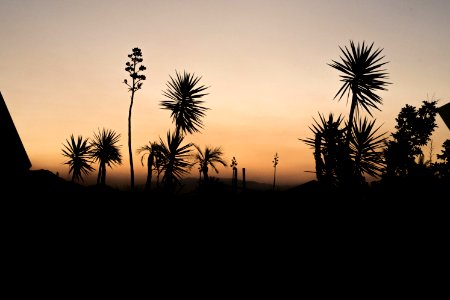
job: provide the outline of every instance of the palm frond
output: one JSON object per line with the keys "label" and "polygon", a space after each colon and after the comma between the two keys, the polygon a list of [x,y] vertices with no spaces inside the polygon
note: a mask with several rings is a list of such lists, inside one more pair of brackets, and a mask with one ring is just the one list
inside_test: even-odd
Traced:
{"label": "palm frond", "polygon": [[223,152],[221,148],[222,147],[215,147],[213,148],[209,146],[205,146],[205,149],[202,151],[200,147],[196,145],[194,145],[197,150],[196,158],[196,162],[198,162],[199,163],[201,167],[208,166],[212,167],[215,172],[219,174],[216,164],[220,164],[226,167],[228,165],[222,157],[224,153]]}
{"label": "palm frond", "polygon": [[166,182],[171,182],[180,183],[181,178],[189,173],[189,171],[193,164],[190,160],[192,156],[191,152],[193,144],[189,143],[185,145],[181,145],[184,139],[183,135],[171,134],[169,130],[166,137],[167,141],[167,145],[160,137],[160,151],[165,161],[162,167],[164,172],[163,181]]}
{"label": "palm frond", "polygon": [[70,137],[70,141],[66,139],[66,144],[63,144],[64,148],[62,148],[63,155],[69,159],[63,163],[69,165],[69,174],[72,174],[72,180],[84,181],[83,176],[89,175],[94,169],[91,165],[92,162],[90,158],[91,156],[91,147],[88,143],[89,139],[83,139],[83,136],[78,136],[76,141],[72,133]]}
{"label": "palm frond", "polygon": [[108,166],[111,167],[115,165],[120,165],[122,162],[122,156],[120,152],[120,145],[116,145],[120,139],[120,134],[117,134],[114,130],[108,129],[104,129],[94,134],[94,138],[92,144],[92,151],[91,155],[94,161],[103,162]]}
{"label": "palm frond", "polygon": [[379,110],[379,107],[382,103],[382,98],[374,93],[378,90],[386,90],[386,86],[391,83],[386,81],[388,78],[388,73],[382,67],[389,62],[380,62],[385,57],[380,55],[383,49],[379,49],[373,50],[373,43],[369,46],[364,43],[355,45],[353,41],[350,41],[350,49],[346,47],[339,47],[344,56],[340,56],[341,62],[333,60],[328,65],[341,72],[340,79],[343,84],[334,97],[340,101],[345,94],[348,100],[350,91],[357,97],[356,110],[360,106],[371,115],[371,108]]}
{"label": "palm frond", "polygon": [[199,99],[208,94],[203,92],[209,87],[203,85],[197,86],[201,78],[202,77],[197,77],[193,74],[185,72],[181,75],[176,70],[176,77],[169,76],[171,80],[166,83],[167,88],[162,94],[169,99],[161,101],[160,105],[161,105],[163,109],[171,110],[171,116],[177,127],[184,133],[188,133],[199,132],[203,127],[203,123],[202,119],[205,115],[205,111],[209,109],[201,105],[205,102]]}
{"label": "palm frond", "polygon": [[386,136],[386,132],[378,133],[381,126],[375,127],[375,120],[370,121],[366,118],[359,120],[353,128],[352,135],[352,139],[350,143],[351,156],[354,162],[355,167],[355,171],[360,176],[367,174],[374,177],[379,177],[379,176],[384,168],[383,151],[385,146]]}

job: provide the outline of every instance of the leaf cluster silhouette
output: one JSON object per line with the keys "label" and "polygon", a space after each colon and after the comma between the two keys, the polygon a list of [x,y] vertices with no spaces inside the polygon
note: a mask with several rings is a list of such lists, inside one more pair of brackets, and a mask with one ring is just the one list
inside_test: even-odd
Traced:
{"label": "leaf cluster silhouette", "polygon": [[[372,114],[373,109],[381,111],[383,100],[379,93],[387,90],[389,75],[381,48],[375,48],[374,44],[356,43],[350,40],[350,46],[340,47],[340,60],[333,60],[327,65],[340,72],[339,77],[342,85],[333,97],[339,101],[345,97],[350,101],[348,116],[319,113],[310,126],[312,136],[300,139],[314,150],[315,172],[318,186],[305,186],[304,190],[312,188],[329,196],[339,190],[346,197],[364,195],[369,187],[368,178],[380,179],[373,186],[373,191],[381,191],[386,187],[419,185],[412,179],[419,175],[435,181],[437,187],[442,188],[442,182],[448,182],[450,176],[449,166],[450,140],[444,141],[442,153],[436,156],[439,161],[426,160],[422,149],[431,141],[431,136],[436,127],[437,101],[424,101],[419,109],[407,104],[396,118],[396,132],[389,134],[381,129],[382,125],[378,125]],[[141,165],[147,165],[147,178],[144,191],[148,192],[161,190],[172,195],[182,188],[182,179],[189,174],[194,165],[198,165],[200,186],[219,187],[217,179],[210,175],[210,169],[219,172],[218,165],[227,166],[222,147],[200,146],[188,141],[188,135],[199,133],[205,128],[203,121],[209,108],[205,106],[204,97],[208,95],[208,87],[200,83],[202,77],[186,71],[181,73],[175,70],[175,76],[170,75],[162,94],[163,98],[159,104],[161,109],[169,110],[174,129],[168,129],[164,138],[154,138],[136,150],[141,157]],[[62,149],[73,181],[83,182],[83,178],[94,171],[92,162],[99,163],[97,185],[106,185],[106,169],[122,163],[122,157],[117,144],[121,136],[113,131],[104,129],[94,134],[92,141],[79,136],[76,140],[72,134]],[[128,122],[128,143],[131,176],[131,192],[134,188],[134,174],[131,138],[131,114],[135,92],[142,88],[142,82],[148,78],[141,73],[147,69],[142,63],[142,50],[133,47],[125,68],[132,81],[123,80],[131,93]],[[237,193],[237,159],[233,157],[230,166],[232,170],[232,192]],[[275,172],[271,192],[275,192],[278,158],[278,151],[271,160]],[[151,185],[155,173],[156,189]],[[401,177],[408,181],[398,181]]]}

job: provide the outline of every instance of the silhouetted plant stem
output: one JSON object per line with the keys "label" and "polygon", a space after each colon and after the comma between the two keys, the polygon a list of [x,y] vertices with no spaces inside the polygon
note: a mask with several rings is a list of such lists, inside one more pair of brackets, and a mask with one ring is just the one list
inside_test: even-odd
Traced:
{"label": "silhouetted plant stem", "polygon": [[101,163],[100,163],[98,172],[97,181],[97,185],[100,185],[101,183],[101,177],[103,164]]}
{"label": "silhouetted plant stem", "polygon": [[145,191],[149,191],[151,190],[152,172],[153,171],[152,168],[154,161],[154,151],[150,151],[147,162],[147,178],[145,186]]}
{"label": "silhouetted plant stem", "polygon": [[273,187],[273,191],[275,191],[276,179],[275,181],[276,175],[276,166],[274,169],[274,174]]}
{"label": "silhouetted plant stem", "polygon": [[351,141],[353,125],[354,121],[354,113],[356,108],[357,102],[358,104],[357,93],[356,95],[353,91],[351,107],[349,117],[347,130],[346,141],[346,147],[349,147],[350,141]]}
{"label": "silhouetted plant stem", "polygon": [[102,162],[103,163],[100,163],[98,176],[97,179],[97,185],[105,186],[106,184],[106,164]]}
{"label": "silhouetted plant stem", "polygon": [[101,182],[104,187],[106,184],[106,165],[103,165],[101,177]]}
{"label": "silhouetted plant stem", "polygon": [[233,157],[231,162],[230,167],[232,167],[232,191],[235,192],[237,191],[237,173],[238,173],[237,169],[237,165],[238,165],[237,161],[235,157]]}
{"label": "silhouetted plant stem", "polygon": [[236,167],[234,167],[233,170],[233,176],[232,183],[233,191],[236,192],[237,190],[238,175],[238,171]]}
{"label": "silhouetted plant stem", "polygon": [[323,163],[321,150],[322,144],[321,139],[322,141],[322,135],[319,131],[315,133],[314,145],[314,149],[315,149],[314,153],[316,172],[316,176],[319,183],[321,183],[325,182],[324,171],[324,163]]}
{"label": "silhouetted plant stem", "polygon": [[242,178],[243,184],[243,191],[247,190],[246,189],[246,169],[244,168],[242,168],[243,180]]}
{"label": "silhouetted plant stem", "polygon": [[146,79],[146,76],[138,73],[147,69],[142,63],[138,68],[138,64],[143,62],[141,49],[137,48],[132,48],[132,54],[129,54],[130,61],[126,62],[126,66],[125,71],[129,72],[132,82],[130,86],[125,78],[124,83],[129,87],[129,91],[131,91],[131,97],[129,110],[128,121],[128,144],[130,167],[130,188],[132,192],[134,189],[134,171],[132,151],[131,142],[131,120],[132,108],[134,100],[134,95],[137,90],[141,89],[142,81]]}
{"label": "silhouetted plant stem", "polygon": [[279,158],[277,152],[274,157],[273,163],[274,169],[274,174],[273,187],[273,191],[275,190],[276,178],[276,166],[277,168]]}
{"label": "silhouetted plant stem", "polygon": [[[128,118],[128,144],[130,168],[130,188],[132,192],[134,189],[134,170],[133,161],[132,150],[131,131],[131,119],[132,109],[134,98],[134,89],[132,91],[132,92]],[[133,87],[134,87],[135,83],[135,81],[133,78]]]}

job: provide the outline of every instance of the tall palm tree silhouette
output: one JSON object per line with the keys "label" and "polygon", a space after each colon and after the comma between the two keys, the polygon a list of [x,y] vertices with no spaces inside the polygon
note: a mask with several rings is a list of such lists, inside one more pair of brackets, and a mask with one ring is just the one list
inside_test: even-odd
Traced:
{"label": "tall palm tree silhouette", "polygon": [[343,73],[340,77],[343,84],[336,94],[334,98],[339,97],[339,101],[346,93],[348,98],[351,92],[352,97],[346,137],[346,145],[349,145],[351,138],[354,119],[354,114],[359,112],[360,106],[372,116],[370,109],[373,108],[380,110],[379,105],[383,103],[381,97],[374,93],[378,90],[386,90],[385,85],[391,84],[384,79],[388,79],[388,75],[382,67],[389,62],[381,62],[384,56],[379,57],[383,49],[377,49],[372,51],[373,43],[369,46],[363,42],[360,46],[359,42],[355,47],[354,41],[350,41],[350,49],[346,47],[345,48],[339,47],[344,57],[340,57],[342,62],[338,62],[334,60],[328,65]]}
{"label": "tall palm tree silhouette", "polygon": [[[165,174],[163,178],[165,188],[174,188],[177,181],[173,173],[176,169],[177,160],[175,156],[181,149],[176,148],[175,146],[179,147],[186,133],[190,133],[199,132],[203,125],[202,119],[205,115],[205,111],[209,109],[201,105],[205,102],[201,98],[208,94],[203,92],[209,87],[202,85],[198,85],[201,78],[185,71],[180,75],[176,70],[176,78],[169,75],[170,79],[166,84],[167,88],[162,94],[168,99],[160,101],[163,109],[171,110],[171,116],[175,125],[175,135],[168,134],[168,147],[170,151],[168,152],[167,163],[165,167]],[[182,149],[190,152],[191,143],[182,147]]]}
{"label": "tall palm tree silhouette", "polygon": [[161,153],[164,158],[163,168],[164,174],[162,179],[162,183],[166,190],[171,192],[175,191],[176,186],[180,184],[180,179],[185,175],[189,173],[189,171],[193,164],[190,160],[192,156],[191,151],[192,143],[181,145],[183,143],[184,137],[179,135],[172,135],[168,130],[167,137],[167,145],[160,137],[160,149]]}
{"label": "tall palm tree silhouette", "polygon": [[203,152],[200,147],[196,145],[194,145],[197,150],[195,157],[195,161],[199,163],[201,172],[203,175],[203,179],[204,183],[209,183],[209,178],[208,174],[209,166],[217,173],[219,173],[218,168],[217,170],[216,164],[221,164],[226,167],[227,164],[222,157],[223,153],[221,147],[217,147],[213,148],[206,145]]}
{"label": "tall palm tree silhouette", "polygon": [[98,133],[94,133],[94,138],[92,144],[92,150],[91,155],[95,162],[99,162],[99,170],[97,180],[97,185],[106,185],[106,166],[111,168],[115,165],[120,165],[122,162],[122,156],[120,152],[119,145],[117,145],[120,139],[120,134],[118,134],[114,131],[109,129],[103,129],[100,131],[99,129]]}
{"label": "tall palm tree silhouette", "polygon": [[197,86],[201,78],[202,77],[197,77],[193,74],[185,72],[181,75],[176,70],[176,77],[174,78],[170,76],[170,81],[167,82],[167,88],[162,94],[169,99],[160,102],[163,109],[171,110],[171,115],[176,127],[176,136],[182,134],[198,132],[204,126],[201,118],[205,116],[205,111],[209,109],[201,105],[205,102],[200,99],[207,94],[203,92],[208,88],[203,85]]}
{"label": "tall palm tree silhouette", "polygon": [[159,186],[159,177],[163,166],[164,158],[162,154],[161,145],[156,142],[149,142],[149,144],[141,147],[137,151],[138,154],[142,154],[141,159],[141,164],[144,165],[144,159],[147,155],[147,178],[145,186],[145,190],[149,191],[151,188],[152,175],[153,171],[153,166],[157,174],[157,186]]}
{"label": "tall palm tree silhouette", "polygon": [[62,150],[64,156],[69,159],[63,163],[69,165],[69,174],[73,173],[72,174],[71,182],[76,181],[84,182],[83,177],[89,175],[94,169],[90,164],[92,163],[91,158],[91,145],[88,144],[89,141],[88,138],[84,139],[79,135],[76,141],[72,133],[70,137],[70,141],[66,139],[66,144],[63,144],[64,148]]}

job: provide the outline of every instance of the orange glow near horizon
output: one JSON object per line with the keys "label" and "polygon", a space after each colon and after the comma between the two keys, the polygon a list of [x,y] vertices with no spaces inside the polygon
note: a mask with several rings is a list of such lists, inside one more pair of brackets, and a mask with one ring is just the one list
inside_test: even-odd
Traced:
{"label": "orange glow near horizon", "polygon": [[[123,165],[107,170],[107,179],[130,178],[127,143],[127,122],[130,94],[122,82],[128,75],[124,70],[127,56],[135,46],[142,50],[147,79],[136,94],[132,115],[132,144],[134,149],[165,136],[168,129],[173,130],[170,113],[158,107],[169,76],[184,70],[202,77],[200,83],[209,86],[204,105],[208,107],[202,132],[187,136],[185,140],[201,145],[222,146],[228,165],[235,156],[240,169],[246,167],[247,179],[269,183],[273,180],[273,155],[278,152],[277,184],[298,184],[314,178],[313,150],[297,139],[312,136],[308,128],[319,113],[347,114],[350,108],[345,101],[332,100],[340,86],[339,73],[326,64],[339,59],[339,46],[348,46],[349,40],[374,42],[374,47],[384,49],[391,84],[387,91],[379,93],[383,100],[382,111],[372,111],[384,131],[393,132],[399,110],[407,104],[419,107],[423,100],[440,99],[439,106],[450,101],[450,37],[447,30],[450,26],[450,1],[436,1],[431,4],[420,1],[301,1],[137,1],[132,3],[140,9],[135,20],[125,16],[130,6],[122,1],[9,1],[3,1],[0,11],[2,45],[0,49],[0,89],[31,161],[34,169],[47,169],[68,179],[68,168],[61,153],[62,144],[73,134],[91,138],[99,128],[113,129],[121,134]],[[450,137],[450,131],[438,115],[438,127],[433,135],[433,159],[440,153],[442,143]],[[136,152],[133,156],[137,183],[145,182],[146,170]],[[219,167],[220,173],[210,175],[231,178],[231,168]],[[197,177],[196,165],[191,176]]]}

